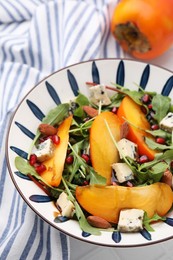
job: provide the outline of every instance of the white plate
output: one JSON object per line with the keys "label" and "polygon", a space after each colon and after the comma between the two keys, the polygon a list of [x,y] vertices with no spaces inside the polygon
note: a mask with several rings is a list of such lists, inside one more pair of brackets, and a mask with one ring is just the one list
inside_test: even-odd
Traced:
{"label": "white plate", "polygon": [[27,178],[20,174],[15,167],[14,162],[16,156],[19,155],[26,158],[28,150],[40,121],[46,113],[60,102],[67,102],[77,96],[78,90],[87,95],[88,93],[88,88],[85,83],[88,82],[102,83],[109,85],[113,82],[117,83],[131,89],[136,89],[135,83],[147,90],[152,91],[156,91],[165,95],[169,95],[172,99],[173,95],[172,87],[173,85],[173,77],[172,72],[159,67],[137,61],[113,59],[100,59],[81,63],[73,65],[58,71],[43,80],[28,93],[19,105],[15,112],[11,121],[7,138],[6,152],[9,171],[14,184],[22,197],[33,210],[37,214],[52,226],[68,235],[87,242],[105,246],[118,247],[129,247],[142,246],[156,243],[173,238],[173,226],[170,226],[173,222],[171,211],[168,216],[170,225],[166,223],[160,222],[153,225],[155,231],[150,233],[118,234],[118,241],[112,237],[112,232],[102,232],[101,236],[90,235],[85,237],[82,232],[77,222],[72,219],[62,223],[55,223],[54,211],[56,213],[56,208],[50,199],[40,188]]}

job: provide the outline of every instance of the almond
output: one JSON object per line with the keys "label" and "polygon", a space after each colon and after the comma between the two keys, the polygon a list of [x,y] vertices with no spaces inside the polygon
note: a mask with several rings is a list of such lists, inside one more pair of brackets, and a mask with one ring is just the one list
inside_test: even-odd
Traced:
{"label": "almond", "polygon": [[91,226],[104,229],[111,228],[111,224],[106,220],[98,216],[88,216],[87,219],[88,222]]}
{"label": "almond", "polygon": [[129,130],[129,125],[126,121],[121,125],[120,132],[120,139],[126,138],[128,134]]}
{"label": "almond", "polygon": [[47,124],[40,124],[38,128],[41,133],[47,136],[51,136],[56,134],[57,133],[57,129],[51,125]]}
{"label": "almond", "polygon": [[98,115],[98,110],[96,110],[96,109],[89,106],[83,106],[83,109],[87,114],[88,115],[91,117],[94,117]]}
{"label": "almond", "polygon": [[171,172],[167,169],[163,174],[162,179],[161,177],[161,182],[168,184],[171,188],[172,187],[173,181],[173,176]]}

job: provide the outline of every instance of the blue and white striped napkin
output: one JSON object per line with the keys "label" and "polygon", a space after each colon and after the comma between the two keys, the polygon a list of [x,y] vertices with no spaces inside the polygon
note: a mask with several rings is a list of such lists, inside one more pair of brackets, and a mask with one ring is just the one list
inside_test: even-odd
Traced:
{"label": "blue and white striped napkin", "polygon": [[117,1],[99,0],[49,0],[1,0],[0,3],[0,109],[0,259],[4,260],[7,259],[36,259],[47,260],[51,259],[64,260],[69,259],[69,242],[67,237],[51,227],[37,216],[25,203],[16,190],[9,176],[6,165],[5,154],[5,138],[10,116],[24,95],[40,80],[52,72],[71,64],[85,60],[103,57],[120,57],[121,51],[119,47],[110,35],[109,26],[112,9],[115,5]]}

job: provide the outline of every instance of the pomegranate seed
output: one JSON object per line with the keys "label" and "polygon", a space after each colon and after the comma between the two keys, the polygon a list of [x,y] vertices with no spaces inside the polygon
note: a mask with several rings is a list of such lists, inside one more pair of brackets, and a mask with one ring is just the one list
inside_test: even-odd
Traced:
{"label": "pomegranate seed", "polygon": [[159,129],[159,125],[157,124],[153,124],[151,127],[152,130],[158,130]]}
{"label": "pomegranate seed", "polygon": [[152,109],[152,104],[150,104],[152,103],[148,104],[148,109]]}
{"label": "pomegranate seed", "polygon": [[156,140],[157,143],[160,144],[165,144],[166,142],[165,138],[161,137],[157,137]]}
{"label": "pomegranate seed", "polygon": [[36,172],[40,174],[44,172],[46,170],[46,166],[43,164],[39,164],[41,165],[37,165],[35,168]]}
{"label": "pomegranate seed", "polygon": [[116,114],[118,110],[118,108],[117,107],[113,107],[111,111],[112,113]]}
{"label": "pomegranate seed", "polygon": [[143,155],[139,157],[138,162],[141,164],[148,162],[149,160],[147,156],[148,155]]}
{"label": "pomegranate seed", "polygon": [[66,158],[66,162],[69,166],[70,165],[73,163],[74,159],[73,155],[68,155]]}
{"label": "pomegranate seed", "polygon": [[33,166],[34,166],[34,165],[37,161],[37,156],[35,154],[31,154],[29,160],[30,165]]}
{"label": "pomegranate seed", "polygon": [[89,183],[86,179],[83,183],[83,186],[85,186],[89,184]]}
{"label": "pomegranate seed", "polygon": [[88,154],[82,154],[82,156],[81,157],[85,160],[87,164],[90,164],[90,158]]}
{"label": "pomegranate seed", "polygon": [[141,111],[145,114],[147,114],[147,110],[146,107],[142,106],[141,107]]}
{"label": "pomegranate seed", "polygon": [[144,104],[148,103],[151,99],[151,98],[149,94],[145,94],[141,97],[143,98],[141,99]]}
{"label": "pomegranate seed", "polygon": [[54,144],[58,145],[60,142],[60,137],[58,135],[54,135],[50,137]]}

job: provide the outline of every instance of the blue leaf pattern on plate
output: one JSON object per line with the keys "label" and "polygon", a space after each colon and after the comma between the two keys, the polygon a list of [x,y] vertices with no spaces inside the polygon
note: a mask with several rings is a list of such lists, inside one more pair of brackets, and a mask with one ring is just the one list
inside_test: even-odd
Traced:
{"label": "blue leaf pattern on plate", "polygon": [[171,76],[167,81],[164,86],[162,90],[161,94],[165,96],[169,96],[170,92],[172,91],[173,85],[173,76]]}
{"label": "blue leaf pattern on plate", "polygon": [[139,85],[141,88],[145,89],[146,85],[147,85],[150,74],[150,68],[149,63],[145,68],[141,77],[141,79]]}
{"label": "blue leaf pattern on plate", "polygon": [[14,172],[17,176],[23,179],[25,179],[31,181],[31,180],[27,175],[23,174],[19,171],[15,171],[17,172]]}
{"label": "blue leaf pattern on plate", "polygon": [[35,116],[41,121],[42,121],[42,120],[45,116],[42,112],[38,107],[37,105],[36,105],[31,101],[27,99],[26,101],[29,107]]}
{"label": "blue leaf pattern on plate", "polygon": [[24,126],[21,124],[15,121],[15,123],[20,129],[23,133],[33,140],[35,136],[33,133]]}
{"label": "blue leaf pattern on plate", "polygon": [[112,237],[113,241],[116,241],[114,242],[119,243],[121,240],[121,235],[120,231],[115,231],[112,233]]}
{"label": "blue leaf pattern on plate", "polygon": [[153,239],[151,237],[151,234],[145,229],[144,229],[140,231],[141,235],[146,239],[149,240]]}
{"label": "blue leaf pattern on plate", "polygon": [[70,85],[73,92],[76,97],[79,93],[79,88],[76,80],[74,76],[70,71],[71,70],[67,70],[67,74]]}
{"label": "blue leaf pattern on plate", "polygon": [[124,86],[125,76],[124,62],[122,61],[120,61],[117,71],[116,78],[116,84],[121,85],[119,86]]}
{"label": "blue leaf pattern on plate", "polygon": [[83,237],[87,237],[91,236],[91,234],[87,232],[83,231],[82,230],[82,235]]}
{"label": "blue leaf pattern on plate", "polygon": [[50,94],[51,97],[57,105],[61,104],[61,100],[60,100],[59,96],[53,86],[47,81],[45,83],[49,94]]}
{"label": "blue leaf pattern on plate", "polygon": [[10,146],[10,149],[16,153],[16,154],[25,159],[27,159],[28,155],[29,154],[24,151],[14,146]]}
{"label": "blue leaf pattern on plate", "polygon": [[173,227],[173,218],[170,218],[168,216],[164,222],[169,225]]}
{"label": "blue leaf pattern on plate", "polygon": [[70,219],[65,216],[57,216],[54,220],[55,223],[61,223],[65,222],[69,220]]}
{"label": "blue leaf pattern on plate", "polygon": [[98,69],[95,62],[93,62],[92,65],[92,75],[93,83],[100,84],[100,78]]}
{"label": "blue leaf pattern on plate", "polygon": [[49,202],[53,200],[51,197],[43,195],[31,195],[29,198],[31,201],[39,203],[44,203]]}

